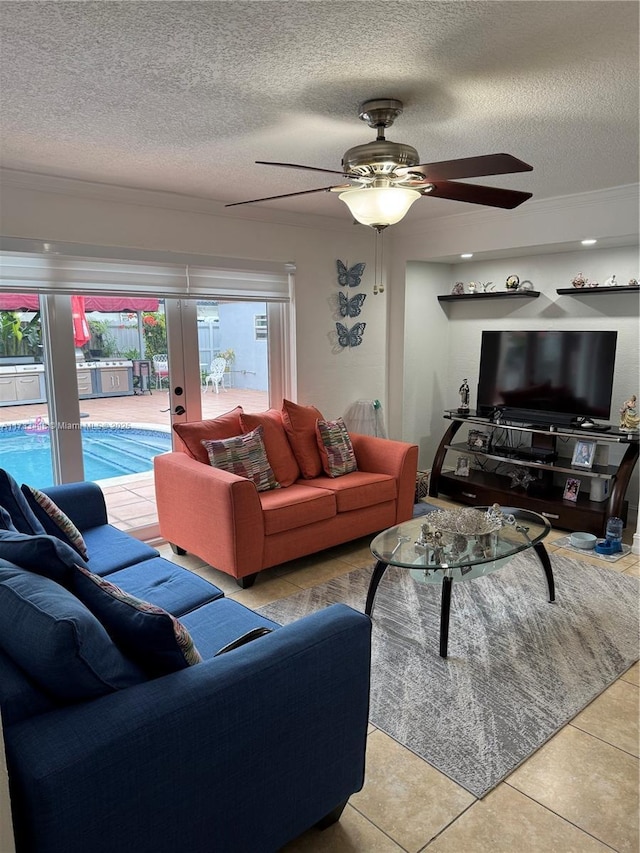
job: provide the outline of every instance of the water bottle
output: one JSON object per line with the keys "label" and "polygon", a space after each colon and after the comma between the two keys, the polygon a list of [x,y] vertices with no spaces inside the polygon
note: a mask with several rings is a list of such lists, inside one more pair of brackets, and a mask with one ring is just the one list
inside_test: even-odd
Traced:
{"label": "water bottle", "polygon": [[622,543],[623,521],[617,517],[609,517],[606,528],[606,539],[610,544],[613,551],[622,551]]}

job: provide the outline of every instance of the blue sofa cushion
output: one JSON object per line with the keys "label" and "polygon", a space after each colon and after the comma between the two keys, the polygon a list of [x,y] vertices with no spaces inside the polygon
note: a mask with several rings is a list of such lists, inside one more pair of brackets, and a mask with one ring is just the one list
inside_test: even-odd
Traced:
{"label": "blue sofa cushion", "polygon": [[108,524],[105,524],[83,530],[83,536],[90,556],[89,563],[92,572],[102,576],[152,558],[159,556],[159,552],[155,549],[126,533]]}
{"label": "blue sofa cushion", "polygon": [[0,504],[9,514],[16,529],[21,532],[29,534],[40,533],[45,533],[45,529],[32,511],[14,478],[5,470],[0,468]]}
{"label": "blue sofa cushion", "polygon": [[18,530],[13,523],[11,517],[9,513],[4,507],[0,506],[0,529],[14,531]]}
{"label": "blue sofa cushion", "polygon": [[200,663],[202,659],[187,629],[174,617],[165,610],[129,594],[107,580],[78,565],[74,574],[74,588],[78,597],[100,621],[116,644],[151,677],[163,675]]}
{"label": "blue sofa cushion", "polygon": [[88,560],[88,554],[84,540],[80,532],[71,520],[48,495],[36,488],[23,484],[21,490],[33,512],[41,523],[47,534],[55,536],[76,550],[84,560]]}
{"label": "blue sofa cushion", "polygon": [[121,653],[98,620],[71,592],[49,579],[15,566],[1,565],[0,570],[0,621],[3,650],[36,684],[56,699],[67,702],[86,701],[143,682],[146,678],[142,671]]}
{"label": "blue sofa cushion", "polygon": [[0,708],[2,716],[2,723],[5,729],[14,723],[59,707],[61,703],[57,703],[28,677],[26,673],[5,653],[0,649]]}
{"label": "blue sofa cushion", "polygon": [[137,597],[166,610],[173,615],[179,617],[183,614],[223,596],[223,592],[217,587],[200,576],[161,557],[156,557],[107,575],[109,581]]}
{"label": "blue sofa cushion", "polygon": [[[275,630],[281,628],[279,624],[260,615],[234,600],[221,598],[181,617],[181,621],[191,634],[204,660],[210,660],[225,646],[255,628],[264,627]],[[251,644],[260,643],[260,637]]]}
{"label": "blue sofa cushion", "polygon": [[47,534],[33,535],[7,530],[0,530],[0,558],[7,560],[16,565],[28,570],[49,578],[66,587],[70,587],[72,580],[72,569],[75,564],[87,565],[73,548],[56,537]]}

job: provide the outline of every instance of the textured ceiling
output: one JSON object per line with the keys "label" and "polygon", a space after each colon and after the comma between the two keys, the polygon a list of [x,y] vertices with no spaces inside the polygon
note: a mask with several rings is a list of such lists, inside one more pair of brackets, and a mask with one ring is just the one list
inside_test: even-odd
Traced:
{"label": "textured ceiling", "polygon": [[[256,0],[252,2],[4,2],[0,3],[0,164],[6,168],[198,196],[226,202],[309,189],[332,183],[332,177],[254,164],[255,159],[286,161],[338,170],[345,149],[374,139],[374,132],[356,116],[359,102],[377,97],[402,99],[406,108],[386,136],[416,147],[423,163],[505,151],[535,166],[533,172],[475,181],[532,192],[537,199],[635,183],[638,179],[638,2],[377,2],[317,2]],[[264,204],[289,211],[349,216],[334,194],[318,193]],[[407,218],[438,216],[483,208],[425,197],[412,208]]]}

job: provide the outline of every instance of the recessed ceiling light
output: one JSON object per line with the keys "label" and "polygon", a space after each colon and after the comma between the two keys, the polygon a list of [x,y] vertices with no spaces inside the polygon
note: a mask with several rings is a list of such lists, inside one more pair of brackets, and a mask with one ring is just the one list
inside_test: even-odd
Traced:
{"label": "recessed ceiling light", "polygon": [[588,239],[583,239],[581,242],[582,245],[592,245],[596,243],[598,241],[595,239],[590,239],[592,238]]}
{"label": "recessed ceiling light", "polygon": [[473,253],[464,253],[459,256],[462,258],[467,259],[473,257]]}

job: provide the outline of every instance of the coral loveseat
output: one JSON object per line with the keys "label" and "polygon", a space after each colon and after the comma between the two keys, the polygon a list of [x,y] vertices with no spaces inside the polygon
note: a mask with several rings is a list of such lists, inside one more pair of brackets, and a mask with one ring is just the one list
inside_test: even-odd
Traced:
{"label": "coral loveseat", "polygon": [[[314,824],[322,827],[337,819],[349,796],[363,785],[369,690],[370,619],[340,603],[282,627],[225,597],[216,586],[158,555],[157,551],[108,525],[103,495],[95,484],[79,482],[45,490],[80,530],[89,552],[86,563],[70,546],[39,530],[30,535],[28,519],[6,491],[0,505],[0,578],[0,699],[17,853],[172,853],[178,849],[194,853],[273,853]],[[126,655],[79,596],[89,579],[76,565],[172,613],[188,631],[203,660],[162,674],[148,672],[152,654],[130,653],[131,643],[142,643],[138,633],[128,639]],[[218,656],[216,652],[258,627],[272,632]],[[165,614],[141,614],[133,607],[133,618],[172,620]],[[0,471],[0,482],[15,487]]]}
{"label": "coral loveseat", "polygon": [[[242,587],[250,586],[259,571],[392,526],[412,517],[418,456],[417,445],[358,434],[350,434],[357,470],[335,477],[326,475],[315,427],[323,415],[312,406],[301,406],[285,400],[282,409],[248,415],[239,407],[215,420],[174,426],[183,448],[154,458],[156,497],[161,534],[178,552],[195,554],[212,566],[235,577]],[[253,481],[210,465],[202,440],[225,439],[262,427],[267,457],[280,488],[259,491]]]}

